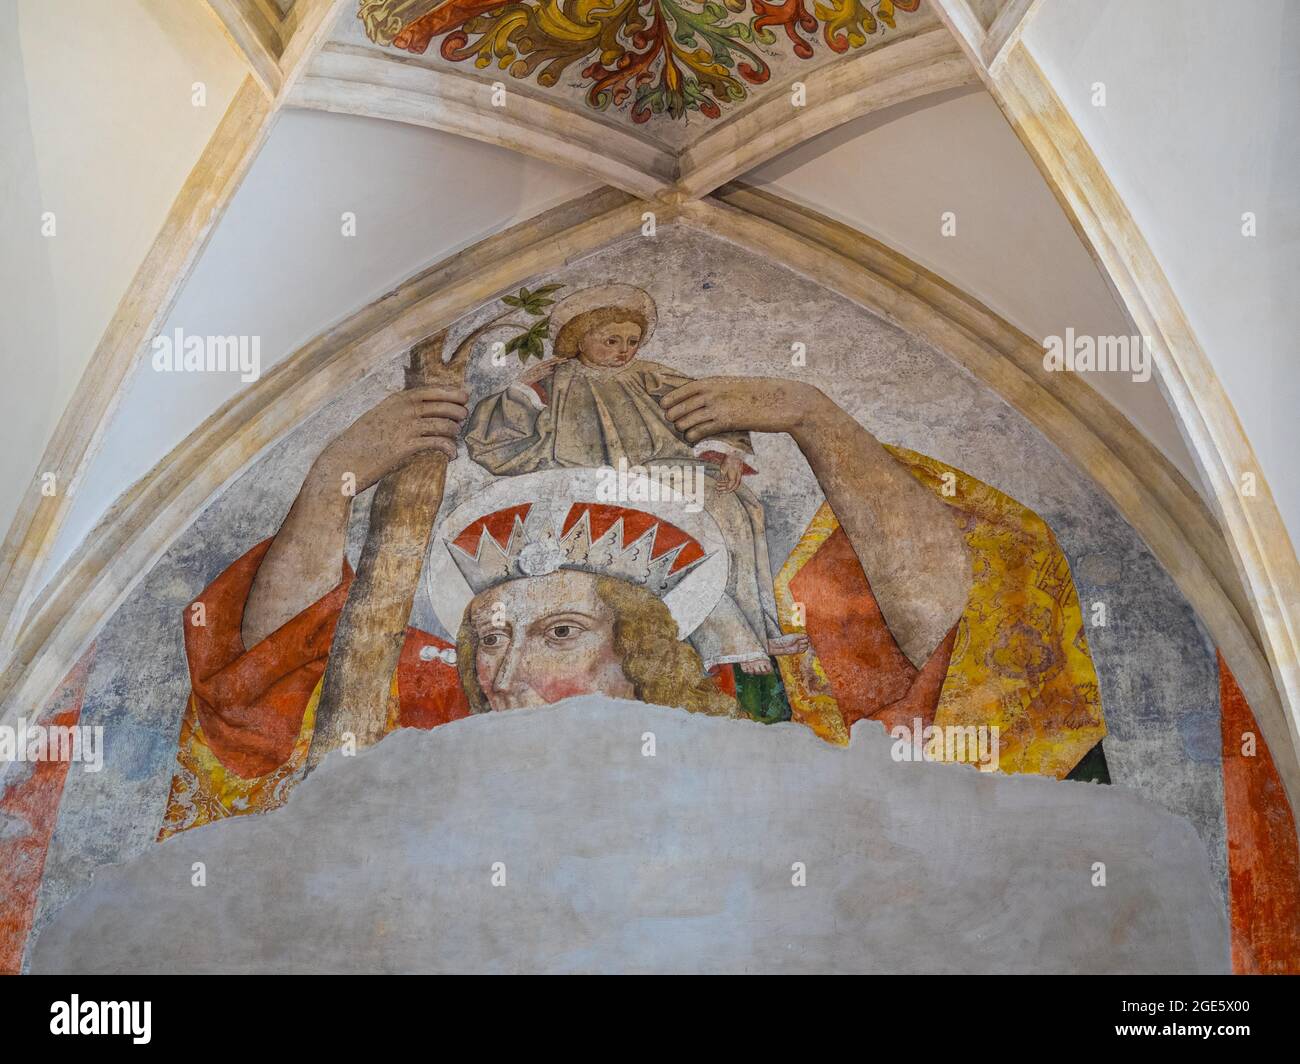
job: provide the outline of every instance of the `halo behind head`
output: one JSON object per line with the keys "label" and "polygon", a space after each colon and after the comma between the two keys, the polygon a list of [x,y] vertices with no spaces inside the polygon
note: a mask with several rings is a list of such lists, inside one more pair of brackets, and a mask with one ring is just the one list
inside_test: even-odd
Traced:
{"label": "halo behind head", "polygon": [[[583,323],[575,321],[580,317],[596,311],[622,311],[623,315],[613,314],[599,324],[620,320],[635,321],[642,326],[641,347],[648,342],[657,324],[657,309],[653,298],[643,289],[636,286],[623,284],[608,284],[584,288],[561,300],[555,305],[550,317],[550,334],[555,343],[555,356],[560,357],[571,357],[576,351],[578,329],[565,330],[573,322],[584,332]],[[566,353],[560,350],[562,341],[564,346],[573,348]]]}

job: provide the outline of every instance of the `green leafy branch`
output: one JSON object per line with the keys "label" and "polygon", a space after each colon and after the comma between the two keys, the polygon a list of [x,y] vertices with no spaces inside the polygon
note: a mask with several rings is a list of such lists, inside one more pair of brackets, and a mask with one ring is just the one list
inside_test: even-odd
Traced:
{"label": "green leafy branch", "polygon": [[[504,314],[473,330],[458,346],[452,361],[459,359],[481,338],[488,332],[498,328],[520,330],[505,343],[505,354],[517,354],[522,364],[526,364],[530,358],[536,357],[539,361],[545,358],[545,342],[549,333],[550,319],[547,309],[556,302],[549,296],[565,286],[561,284],[547,284],[532,291],[522,286],[517,294],[502,297],[502,302],[511,309]],[[509,320],[519,310],[540,319],[529,325]]]}
{"label": "green leafy branch", "polygon": [[502,298],[502,302],[509,306],[522,309],[531,315],[540,315],[544,313],[544,308],[553,305],[555,301],[546,297],[564,287],[561,283],[542,286],[532,293],[527,287],[522,287],[516,296],[506,296]]}

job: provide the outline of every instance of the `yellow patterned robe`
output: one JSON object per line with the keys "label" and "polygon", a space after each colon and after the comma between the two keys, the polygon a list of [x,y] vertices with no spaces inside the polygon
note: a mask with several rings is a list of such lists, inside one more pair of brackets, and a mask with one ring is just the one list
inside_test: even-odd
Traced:
{"label": "yellow patterned robe", "polygon": [[[973,587],[955,636],[933,723],[939,727],[998,727],[1000,742],[1000,771],[1025,772],[1064,778],[1106,734],[1097,678],[1089,652],[1080,605],[1065,556],[1044,521],[1018,502],[949,465],[900,447],[886,449],[953,511],[961,524],[972,561]],[[848,729],[825,668],[816,655],[816,633],[810,633],[815,649],[803,658],[778,658],[793,716],[833,743],[848,743]],[[775,581],[779,615],[785,631],[806,631],[790,585],[839,526],[828,505],[823,504]]]}

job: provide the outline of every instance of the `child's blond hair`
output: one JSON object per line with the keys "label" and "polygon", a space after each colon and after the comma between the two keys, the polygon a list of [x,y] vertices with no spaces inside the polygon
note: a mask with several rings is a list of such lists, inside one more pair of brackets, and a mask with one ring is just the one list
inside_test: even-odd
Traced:
{"label": "child's blond hair", "polygon": [[620,322],[632,322],[639,326],[644,337],[647,326],[646,318],[639,311],[624,307],[614,306],[599,308],[577,315],[561,328],[554,342],[553,353],[555,358],[572,358],[578,354],[580,340],[594,329]]}

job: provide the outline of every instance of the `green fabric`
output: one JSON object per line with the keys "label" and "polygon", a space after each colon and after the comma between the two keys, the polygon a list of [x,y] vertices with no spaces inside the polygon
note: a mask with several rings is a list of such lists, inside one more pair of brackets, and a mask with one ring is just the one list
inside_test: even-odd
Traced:
{"label": "green fabric", "polygon": [[1071,781],[1107,784],[1111,783],[1102,742],[1098,742],[1064,778]]}
{"label": "green fabric", "polygon": [[732,666],[735,682],[737,699],[744,712],[753,719],[763,723],[774,723],[791,719],[791,710],[778,672],[773,662],[773,672],[765,675],[752,675],[745,673],[737,666]]}

